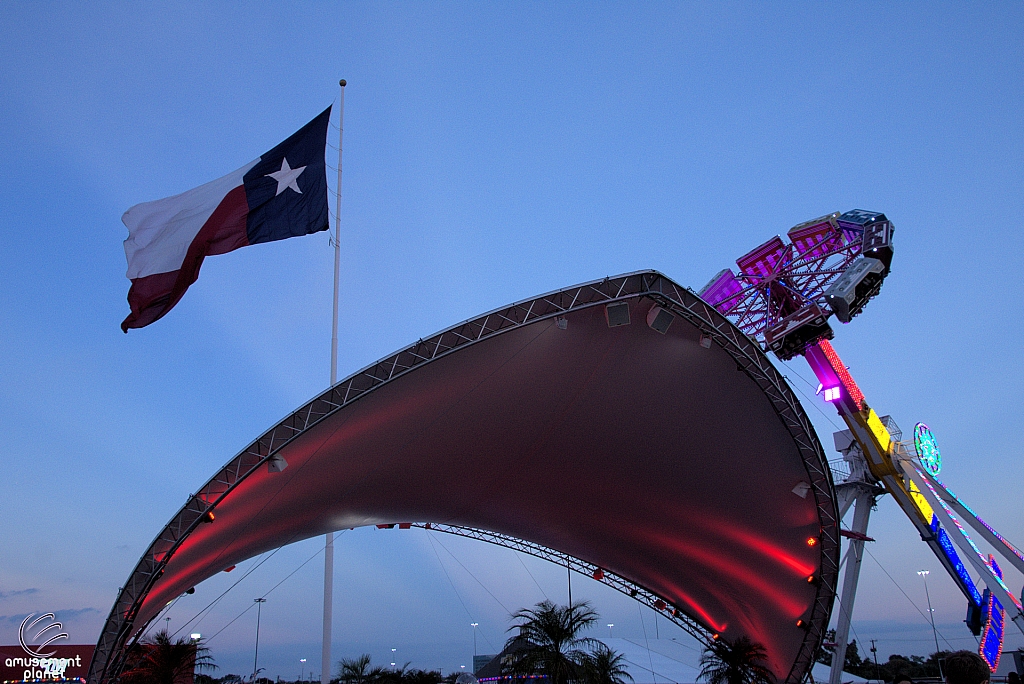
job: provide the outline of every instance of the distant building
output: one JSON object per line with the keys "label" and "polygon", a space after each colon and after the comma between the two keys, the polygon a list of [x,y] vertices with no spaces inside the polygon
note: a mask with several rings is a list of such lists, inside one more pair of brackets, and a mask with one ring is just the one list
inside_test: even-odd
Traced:
{"label": "distant building", "polygon": [[473,674],[478,676],[479,671],[490,662],[497,657],[494,653],[489,655],[474,655],[473,660]]}
{"label": "distant building", "polygon": [[517,653],[529,647],[529,642],[522,638],[518,638],[512,642],[500,653],[494,656],[485,656],[490,659],[478,666],[475,658],[474,663],[475,674],[480,682],[523,682],[537,680],[547,681],[547,676],[513,676],[507,673]]}

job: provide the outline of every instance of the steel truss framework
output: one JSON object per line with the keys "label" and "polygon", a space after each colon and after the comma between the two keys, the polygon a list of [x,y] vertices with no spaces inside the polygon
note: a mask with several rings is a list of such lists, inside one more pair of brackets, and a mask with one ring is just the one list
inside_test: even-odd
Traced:
{"label": "steel truss framework", "polygon": [[[825,311],[831,311],[825,297],[826,288],[842,275],[862,252],[863,229],[849,223],[839,224],[840,212],[835,212],[795,226],[786,234],[793,242],[787,243],[778,235],[737,260],[738,271],[734,273],[729,269],[718,274],[702,292],[723,313],[733,318],[738,326],[763,344],[765,331],[805,304],[815,303]],[[715,292],[705,291],[715,285]]]}
{"label": "steel truss framework", "polygon": [[758,345],[711,305],[656,271],[641,271],[582,284],[510,305],[461,323],[411,345],[349,376],[284,418],[229,461],[200,491],[192,496],[153,541],[121,589],[102,630],[89,670],[88,684],[103,684],[117,679],[124,665],[128,646],[143,634],[147,625],[134,623],[144,600],[181,544],[239,484],[263,466],[273,466],[279,450],[300,434],[371,391],[423,365],[465,347],[538,320],[556,318],[570,311],[644,296],[699,328],[704,336],[725,350],[736,363],[736,369],[751,378],[767,397],[796,446],[804,464],[821,525],[821,566],[818,572],[814,604],[805,623],[805,637],[786,681],[794,684],[805,679],[830,617],[837,582],[840,540],[834,486],[826,457],[809,421],[792,390]]}
{"label": "steel truss framework", "polygon": [[793,245],[786,245],[787,253],[778,266],[779,272],[783,274],[771,279],[759,275],[751,276],[741,272],[736,278],[743,287],[731,304],[728,313],[737,317],[737,324],[762,341],[766,330],[779,322],[794,309],[792,302],[814,302],[823,308],[827,306],[824,293],[830,283],[843,274],[860,252],[860,244],[836,245],[812,257],[793,255]]}
{"label": "steel truss framework", "polygon": [[451,525],[424,523],[413,523],[411,527],[440,532],[482,541],[523,553],[560,565],[567,565],[571,570],[603,582],[614,589],[655,610],[703,643],[708,643],[718,635],[687,615],[683,610],[637,584],[627,579],[582,559],[562,553],[545,546],[506,535],[473,528]]}

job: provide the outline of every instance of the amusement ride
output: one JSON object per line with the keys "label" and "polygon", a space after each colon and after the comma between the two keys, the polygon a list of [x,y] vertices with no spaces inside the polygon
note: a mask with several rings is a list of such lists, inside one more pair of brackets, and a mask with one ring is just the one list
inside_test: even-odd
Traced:
{"label": "amusement ride", "polygon": [[[350,375],[303,404],[242,449],[192,495],[150,544],[117,594],[89,667],[89,684],[115,683],[133,646],[168,607],[194,594],[196,585],[259,554],[311,537],[355,527],[422,529],[477,539],[559,563],[645,603],[703,643],[746,636],[762,643],[778,682],[805,682],[826,629],[839,583],[842,536],[849,539],[829,684],[840,684],[870,511],[880,496],[891,494],[968,600],[967,623],[980,638],[980,651],[993,671],[997,669],[1007,614],[1024,631],[1021,601],[1008,589],[994,555],[983,554],[968,533],[968,527],[1022,574],[1024,556],[940,481],[941,455],[929,427],[919,422],[907,441],[890,416],[878,417],[830,344],[830,316],[849,323],[877,293],[891,268],[893,226],[884,214],[857,210],[808,221],[761,245],[715,276],[699,294],[654,271],[639,271],[572,286],[493,310],[418,341]],[[797,396],[766,353],[787,361],[803,355],[820,383],[819,394],[837,409],[848,427],[833,436],[846,468],[833,470]],[[741,482],[732,476],[740,466],[752,474]],[[850,530],[840,523],[854,509]]]}
{"label": "amusement ride", "polygon": [[[938,479],[943,461],[934,436],[926,424],[918,422],[907,440],[890,416],[877,416],[831,344],[833,332],[828,319],[833,315],[843,323],[849,323],[879,291],[891,267],[894,225],[883,213],[855,210],[842,213],[836,212],[797,225],[788,231],[788,243],[777,235],[735,261],[739,270],[723,269],[700,291],[699,296],[735,323],[748,336],[786,362],[802,354],[819,382],[818,393],[835,407],[849,429],[834,433],[835,446],[847,468],[833,469],[841,521],[853,506],[852,528],[840,530],[849,540],[829,684],[840,684],[863,551],[871,511],[879,497],[890,493],[968,601],[966,625],[980,638],[979,652],[994,673],[998,667],[1007,615],[1024,632],[1022,602],[1007,586],[995,555],[982,553],[968,532],[968,526],[1011,565],[1024,574],[1024,555]],[[977,583],[972,579],[968,566],[980,577]]]}

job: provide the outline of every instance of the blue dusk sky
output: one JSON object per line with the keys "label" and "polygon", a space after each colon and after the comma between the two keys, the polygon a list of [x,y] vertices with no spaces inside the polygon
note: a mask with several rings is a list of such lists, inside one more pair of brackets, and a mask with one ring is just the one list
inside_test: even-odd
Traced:
{"label": "blue dusk sky", "polygon": [[[835,346],[880,414],[891,414],[906,431],[921,420],[933,427],[946,460],[942,478],[1009,539],[1023,543],[1021,429],[1024,171],[1024,6],[1019,3],[703,3],[363,2],[49,3],[0,3],[0,255],[0,423],[4,453],[0,492],[0,643],[16,643],[18,622],[29,612],[56,611],[77,644],[94,642],[117,592],[148,543],[191,493],[254,437],[328,384],[333,256],[326,234],[251,247],[206,260],[199,280],[164,320],[126,336],[117,327],[127,313],[122,213],[133,204],[178,193],[233,171],[284,139],[337,98],[337,79],[346,78],[339,369],[342,377],[421,337],[502,304],[603,276],[653,267],[695,290],[744,252],[805,219],[853,207],[883,211],[896,223],[896,255],[883,291],[851,325],[837,326]],[[355,530],[338,538],[334,658],[370,653],[376,663],[398,662],[448,671],[471,665],[475,621],[480,654],[497,652],[506,636],[508,613],[546,597],[565,602],[565,571],[496,547],[415,531]],[[193,629],[207,635],[221,673],[251,673],[255,597],[264,594],[260,664],[270,676],[298,677],[301,657],[319,671],[323,541],[313,538],[209,581],[167,614],[172,632],[254,567]],[[851,636],[878,640],[880,655],[933,651],[919,569],[926,569],[942,647],[977,647],[963,623],[966,603],[892,499],[884,498],[873,515]],[[589,598],[619,638],[689,638],[629,600],[582,576],[573,582],[574,596]],[[800,393],[829,455],[839,419],[809,388],[805,363],[778,364]],[[1024,646],[1024,636],[1010,626],[1006,646]],[[1023,578],[1008,570],[1009,587],[1019,592]]]}

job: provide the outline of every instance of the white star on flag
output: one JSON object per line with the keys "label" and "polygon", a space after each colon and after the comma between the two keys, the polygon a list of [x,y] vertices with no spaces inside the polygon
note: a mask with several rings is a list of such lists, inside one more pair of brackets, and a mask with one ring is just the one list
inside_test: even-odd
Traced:
{"label": "white star on flag", "polygon": [[280,170],[266,175],[265,177],[272,177],[277,181],[278,185],[275,196],[280,195],[284,190],[289,188],[300,194],[302,194],[297,184],[297,179],[306,167],[304,166],[295,169],[291,169],[286,158],[284,158]]}

